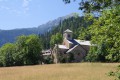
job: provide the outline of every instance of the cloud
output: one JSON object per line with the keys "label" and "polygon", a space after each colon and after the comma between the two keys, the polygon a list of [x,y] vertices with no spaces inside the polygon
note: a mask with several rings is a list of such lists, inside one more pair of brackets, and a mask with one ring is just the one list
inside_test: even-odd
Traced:
{"label": "cloud", "polygon": [[[16,7],[15,8],[13,4],[13,6],[4,4],[5,5],[0,5],[0,13],[6,11],[9,13],[13,13],[17,15],[29,15],[28,10],[29,12],[29,8],[30,2],[33,0],[21,0],[22,4],[21,2],[20,5]],[[9,0],[0,0],[0,3],[5,2],[7,2],[9,5],[9,1],[8,3]],[[16,3],[14,1],[18,2],[17,1],[19,0],[13,0],[14,3],[12,4]]]}
{"label": "cloud", "polygon": [[[3,10],[9,12],[10,13],[14,13],[18,15],[22,13],[18,10],[14,9],[13,9],[9,7],[5,6],[0,6],[0,10]],[[2,11],[2,12],[3,12],[4,11]]]}
{"label": "cloud", "polygon": [[24,9],[25,14],[29,9],[29,5],[30,1],[33,1],[31,0],[23,0],[23,5],[22,5]]}

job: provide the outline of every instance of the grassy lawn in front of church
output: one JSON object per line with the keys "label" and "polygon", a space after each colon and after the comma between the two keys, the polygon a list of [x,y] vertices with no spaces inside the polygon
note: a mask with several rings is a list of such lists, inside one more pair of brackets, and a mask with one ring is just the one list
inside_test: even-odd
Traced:
{"label": "grassy lawn in front of church", "polygon": [[113,77],[109,77],[107,74],[109,73],[107,72],[114,71],[119,64],[120,63],[69,63],[67,64],[56,64],[42,65],[28,66],[12,67],[1,67],[0,70],[0,80],[114,80],[114,78]]}

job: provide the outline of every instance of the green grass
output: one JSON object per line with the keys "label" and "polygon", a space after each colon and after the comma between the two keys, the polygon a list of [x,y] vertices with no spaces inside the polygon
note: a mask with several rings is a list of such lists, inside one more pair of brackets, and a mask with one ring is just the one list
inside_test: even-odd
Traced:
{"label": "green grass", "polygon": [[16,67],[8,67],[0,68],[0,80],[111,80],[115,79],[112,77],[107,76],[108,72],[113,71],[116,69],[117,65],[119,65],[119,63],[74,63],[70,64],[59,64],[43,65],[30,66]]}

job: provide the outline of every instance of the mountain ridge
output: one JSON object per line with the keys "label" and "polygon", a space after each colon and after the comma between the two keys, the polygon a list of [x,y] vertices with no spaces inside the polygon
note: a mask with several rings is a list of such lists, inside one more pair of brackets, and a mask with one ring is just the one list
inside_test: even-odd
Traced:
{"label": "mountain ridge", "polygon": [[0,28],[0,46],[1,46],[6,43],[10,42],[11,43],[15,41],[17,36],[23,35],[38,34],[42,34],[49,31],[53,28],[57,27],[57,25],[61,24],[59,23],[66,19],[72,17],[80,16],[76,13],[72,13],[66,16],[60,17],[54,20],[49,21],[45,24],[39,25],[38,27],[28,28],[18,28],[20,29],[16,28],[18,29],[6,30],[1,30]]}

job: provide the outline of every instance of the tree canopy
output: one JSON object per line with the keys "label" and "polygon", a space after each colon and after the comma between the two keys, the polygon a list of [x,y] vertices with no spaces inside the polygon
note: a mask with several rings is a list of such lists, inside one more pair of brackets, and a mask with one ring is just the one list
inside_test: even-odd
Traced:
{"label": "tree canopy", "polygon": [[63,40],[62,34],[58,33],[56,34],[51,36],[50,44],[51,48],[53,48],[55,44],[60,44]]}
{"label": "tree canopy", "polygon": [[119,24],[120,20],[120,5],[118,6],[117,6],[113,8],[108,10],[104,10],[102,14],[98,19],[94,19],[94,20],[93,24],[89,27],[89,34],[91,35],[91,39],[92,43],[96,44],[98,46],[93,48],[92,48],[89,54],[88,55],[89,60],[93,58],[93,55],[96,59],[96,61],[105,61],[116,62],[120,61],[120,45],[119,47],[120,43],[120,22]]}
{"label": "tree canopy", "polygon": [[[99,12],[97,11],[102,11],[102,10],[107,8],[108,9],[109,9],[115,6],[115,5],[119,5],[120,3],[120,1],[118,0],[78,0],[80,1],[79,4],[80,5],[79,9],[84,11],[85,12],[89,12],[87,13],[93,12],[97,12],[95,11]],[[72,1],[78,1],[76,0],[62,0],[66,3],[70,3]]]}
{"label": "tree canopy", "polygon": [[42,60],[41,57],[42,54],[41,53],[42,48],[41,39],[36,35],[31,35],[27,36],[23,35],[21,36],[19,36],[16,41],[15,43],[8,43],[1,47],[0,50],[0,66],[15,66],[26,65],[30,65],[37,64]]}

